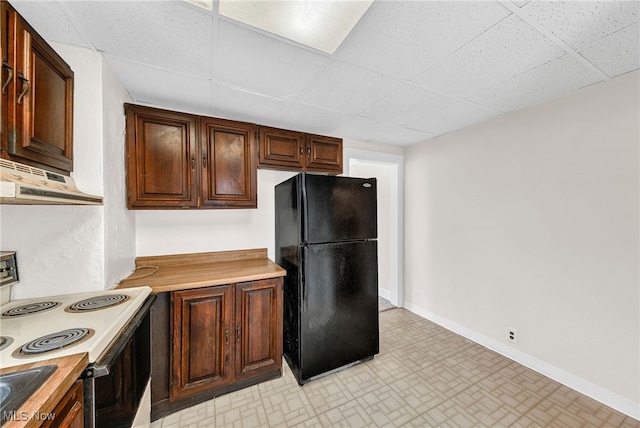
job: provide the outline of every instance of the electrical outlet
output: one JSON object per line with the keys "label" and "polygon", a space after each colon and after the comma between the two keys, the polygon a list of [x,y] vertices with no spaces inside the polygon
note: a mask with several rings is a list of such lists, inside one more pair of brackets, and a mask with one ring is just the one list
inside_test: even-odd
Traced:
{"label": "electrical outlet", "polygon": [[508,326],[507,331],[507,341],[513,344],[518,344],[518,338],[519,340],[518,332],[516,329],[510,328]]}

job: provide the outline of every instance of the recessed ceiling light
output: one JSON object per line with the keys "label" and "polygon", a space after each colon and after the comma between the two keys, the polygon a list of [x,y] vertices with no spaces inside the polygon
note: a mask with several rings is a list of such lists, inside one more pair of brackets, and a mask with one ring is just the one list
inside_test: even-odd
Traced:
{"label": "recessed ceiling light", "polygon": [[218,10],[221,15],[331,54],[336,50],[369,7],[374,0],[286,0],[282,1],[264,0],[219,0]]}

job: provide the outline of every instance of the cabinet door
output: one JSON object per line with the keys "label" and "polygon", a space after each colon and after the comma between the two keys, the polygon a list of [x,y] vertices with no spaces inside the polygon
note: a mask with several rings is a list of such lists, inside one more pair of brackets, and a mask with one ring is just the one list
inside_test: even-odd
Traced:
{"label": "cabinet door", "polygon": [[257,208],[257,188],[255,151],[255,126],[251,124],[212,118],[202,117],[201,122],[201,129],[200,150],[202,178],[202,206],[207,207],[232,208]]}
{"label": "cabinet door", "polygon": [[342,139],[330,137],[314,135],[307,135],[306,160],[306,171],[312,171],[327,172],[339,174],[343,173],[343,166]]}
{"label": "cabinet door", "polygon": [[84,428],[84,413],[83,384],[80,380],[75,382],[73,386],[67,392],[51,413],[55,418],[45,420],[40,428],[52,428],[56,427],[69,428]]}
{"label": "cabinet door", "polygon": [[191,115],[125,104],[127,123],[126,151],[127,155],[127,191],[129,208],[185,208],[197,206],[198,193],[196,190],[198,161],[196,153],[196,117]]}
{"label": "cabinet door", "polygon": [[304,167],[305,151],[305,134],[298,132],[266,127],[260,127],[259,134],[260,147],[259,154],[259,165],[263,167],[272,168],[300,170]]}
{"label": "cabinet door", "polygon": [[8,51],[9,43],[9,11],[6,1],[0,2],[0,60],[2,61],[0,77],[1,92],[0,103],[0,131],[2,142],[2,148],[3,156],[6,149],[7,135],[7,108],[9,85],[13,79],[13,66],[9,61]]}
{"label": "cabinet door", "polygon": [[9,92],[8,119],[7,152],[9,159],[26,163],[49,170],[54,170],[68,175],[73,168],[73,72],[57,53],[22,19],[13,12],[15,19],[10,15],[11,26],[15,26],[13,45],[16,64],[14,71],[13,86]]}
{"label": "cabinet door", "polygon": [[233,290],[230,285],[174,292],[173,298],[172,378],[170,396],[171,401],[189,396],[229,384],[233,379],[230,357],[230,348],[233,304],[232,302]]}
{"label": "cabinet door", "polygon": [[235,338],[236,342],[235,353],[236,381],[281,368],[282,364],[282,278],[277,278],[236,284]]}

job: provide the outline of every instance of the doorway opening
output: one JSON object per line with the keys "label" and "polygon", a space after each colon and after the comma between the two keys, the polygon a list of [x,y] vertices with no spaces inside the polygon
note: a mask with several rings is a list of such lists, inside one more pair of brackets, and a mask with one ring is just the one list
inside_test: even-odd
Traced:
{"label": "doorway opening", "polygon": [[377,209],[378,225],[378,273],[379,285],[378,294],[396,307],[402,307],[402,220],[402,174],[402,163],[398,161],[395,155],[382,156],[363,151],[363,153],[353,153],[348,159],[348,169],[344,174],[349,176],[367,178],[375,177],[377,181],[378,199]]}

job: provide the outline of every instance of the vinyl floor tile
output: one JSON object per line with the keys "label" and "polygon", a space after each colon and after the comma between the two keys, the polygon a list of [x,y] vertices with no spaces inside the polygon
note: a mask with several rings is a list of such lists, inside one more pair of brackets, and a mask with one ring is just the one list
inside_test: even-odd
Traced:
{"label": "vinyl floor tile", "polygon": [[549,427],[569,428],[574,427],[588,428],[595,427],[640,428],[639,422],[515,362],[449,331],[404,309],[391,309],[380,312],[380,354],[371,360],[325,376],[299,387],[288,365],[283,363],[283,377],[222,396],[170,415],[151,424],[151,428],[230,427],[294,427],[307,428],[346,427],[511,427],[526,428]]}

